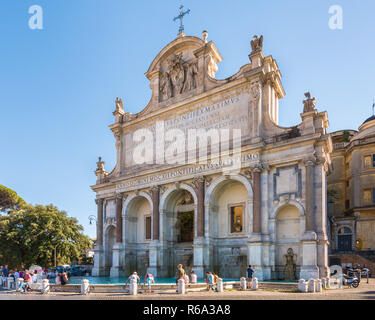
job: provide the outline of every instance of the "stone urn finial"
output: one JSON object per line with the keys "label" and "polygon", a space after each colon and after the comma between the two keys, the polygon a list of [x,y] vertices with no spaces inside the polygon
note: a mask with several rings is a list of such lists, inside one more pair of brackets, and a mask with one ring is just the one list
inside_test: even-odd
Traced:
{"label": "stone urn finial", "polygon": [[97,182],[100,183],[107,175],[108,174],[104,168],[105,162],[101,160],[103,159],[100,156],[97,163],[96,161],[97,167],[95,171],[95,175],[97,176]]}

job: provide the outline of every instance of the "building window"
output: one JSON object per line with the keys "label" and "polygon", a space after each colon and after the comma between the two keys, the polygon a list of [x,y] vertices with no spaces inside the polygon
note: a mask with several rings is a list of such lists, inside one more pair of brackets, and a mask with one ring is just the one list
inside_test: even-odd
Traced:
{"label": "building window", "polygon": [[230,208],[230,227],[231,233],[238,233],[243,231],[243,206],[233,206],[231,207]]}
{"label": "building window", "polygon": [[145,219],[145,239],[147,240],[151,240],[151,216],[146,216]]}
{"label": "building window", "polygon": [[348,179],[346,182],[346,186],[349,187],[350,185],[350,183]]}
{"label": "building window", "polygon": [[375,167],[375,154],[373,154],[372,157],[372,167]]}
{"label": "building window", "polygon": [[373,201],[373,196],[374,194],[373,189],[365,189],[363,193],[363,197],[364,201],[368,203]]}
{"label": "building window", "polygon": [[350,205],[350,200],[346,200],[345,203],[345,208],[348,209],[349,209]]}

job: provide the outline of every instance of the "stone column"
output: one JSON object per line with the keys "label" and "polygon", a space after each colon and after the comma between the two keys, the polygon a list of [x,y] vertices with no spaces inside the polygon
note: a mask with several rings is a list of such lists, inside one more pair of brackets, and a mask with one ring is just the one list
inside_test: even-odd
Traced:
{"label": "stone column", "polygon": [[256,167],[253,171],[253,233],[261,233],[261,192],[260,177],[261,169]]}
{"label": "stone column", "polygon": [[260,185],[261,167],[255,167],[252,172],[253,172],[253,229],[249,241],[247,245],[248,249],[248,264],[252,264],[255,271],[260,280],[264,280],[266,275],[263,274],[264,258],[264,253],[269,254],[264,251],[261,232],[261,183]]}
{"label": "stone column", "polygon": [[312,159],[308,159],[305,161],[306,171],[306,175],[305,182],[306,186],[305,203],[305,232],[301,240],[302,250],[302,263],[300,273],[300,278],[306,279],[315,278],[319,278],[318,258],[317,235],[315,231],[315,227],[314,214],[315,201],[314,178],[314,162]]}
{"label": "stone column", "polygon": [[98,199],[96,200],[97,206],[97,240],[96,244],[100,246],[104,245],[103,244],[103,207],[104,199]]}
{"label": "stone column", "polygon": [[116,242],[113,247],[113,255],[112,266],[110,270],[110,277],[119,277],[124,276],[124,261],[125,257],[124,246],[122,240],[122,207],[123,197],[120,193],[116,198]]}
{"label": "stone column", "polygon": [[153,207],[153,224],[152,222],[153,228],[153,240],[159,240],[160,219],[159,208],[159,188],[158,186],[151,188]]}
{"label": "stone column", "polygon": [[103,239],[103,213],[104,199],[96,199],[95,201],[97,205],[97,240],[96,245],[94,249],[94,267],[92,271],[92,275],[95,276],[104,276],[105,274],[104,262]]}
{"label": "stone column", "polygon": [[116,243],[122,243],[122,197],[120,194],[116,199]]}
{"label": "stone column", "polygon": [[208,245],[206,240],[204,236],[205,236],[204,231],[204,218],[205,211],[204,213],[205,183],[205,177],[199,177],[194,180],[194,184],[196,188],[197,192],[197,202],[196,206],[197,222],[197,230],[196,237],[194,240],[193,248],[194,252],[194,266],[193,268],[198,278],[204,278],[204,260],[208,259],[204,259],[205,251],[208,253],[207,249]]}
{"label": "stone column", "polygon": [[196,180],[197,188],[197,237],[204,237],[204,198],[205,196],[204,191],[205,185],[205,181],[203,177],[201,177]]}
{"label": "stone column", "polygon": [[313,213],[314,209],[314,165],[313,161],[306,161],[305,166],[306,164],[306,231],[314,231],[314,217]]}
{"label": "stone column", "polygon": [[151,195],[153,207],[152,222],[152,240],[149,246],[149,263],[148,272],[152,273],[156,277],[162,277],[163,275],[164,268],[162,268],[163,254],[164,251],[161,245],[160,238],[160,220],[159,201],[160,201],[159,197],[160,193],[159,186],[155,186],[151,188]]}

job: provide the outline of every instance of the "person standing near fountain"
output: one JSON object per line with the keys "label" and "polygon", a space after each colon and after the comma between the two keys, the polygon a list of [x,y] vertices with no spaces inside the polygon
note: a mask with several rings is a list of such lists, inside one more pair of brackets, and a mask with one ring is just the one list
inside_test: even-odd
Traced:
{"label": "person standing near fountain", "polygon": [[150,273],[148,273],[145,275],[145,279],[144,284],[145,286],[147,282],[148,288],[148,292],[151,293],[151,288],[152,284],[155,284],[155,281],[153,275]]}
{"label": "person standing near fountain", "polygon": [[[186,275],[184,268],[183,270],[182,264],[180,264],[177,266],[176,279],[176,285],[178,285],[178,281],[179,279],[183,279],[184,280],[185,273]],[[178,292],[178,290],[175,291]]]}
{"label": "person standing near fountain", "polygon": [[251,288],[252,284],[253,273],[254,275],[255,271],[252,269],[252,265],[248,265],[250,266],[247,269],[247,284],[248,288]]}

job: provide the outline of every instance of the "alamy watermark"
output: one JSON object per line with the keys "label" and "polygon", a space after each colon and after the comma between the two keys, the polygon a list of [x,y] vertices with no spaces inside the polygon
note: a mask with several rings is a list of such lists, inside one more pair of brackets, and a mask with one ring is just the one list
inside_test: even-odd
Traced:
{"label": "alamy watermark", "polygon": [[342,6],[338,5],[333,5],[329,7],[329,11],[327,12],[332,16],[330,16],[328,24],[330,29],[333,30],[342,30],[343,28],[343,10]]}
{"label": "alamy watermark", "polygon": [[29,28],[33,30],[42,30],[43,28],[43,10],[41,6],[37,5],[33,5],[29,7],[28,13],[33,15],[29,18],[28,22]]}
{"label": "alamy watermark", "polygon": [[133,142],[135,146],[133,150],[133,160],[136,165],[153,164],[178,164],[182,165],[189,164],[198,164],[217,163],[225,161],[229,165],[223,170],[232,172],[241,170],[241,150],[242,136],[241,129],[199,129],[193,128],[184,131],[176,128],[165,130],[165,123],[162,121],[158,121],[153,129],[147,128],[143,128],[136,130],[133,134]]}

